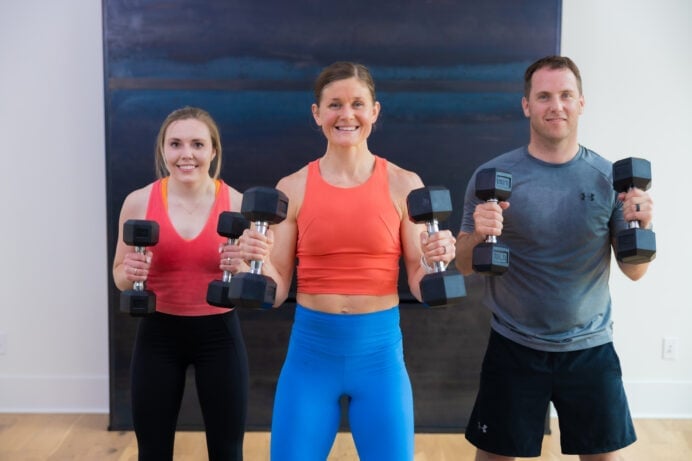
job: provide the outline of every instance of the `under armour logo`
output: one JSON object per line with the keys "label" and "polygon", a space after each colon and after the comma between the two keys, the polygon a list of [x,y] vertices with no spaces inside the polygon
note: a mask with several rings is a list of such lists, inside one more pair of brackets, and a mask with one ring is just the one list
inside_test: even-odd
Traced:
{"label": "under armour logo", "polygon": [[589,201],[594,201],[595,197],[595,194],[593,193],[585,193],[583,192],[579,194],[582,201],[585,201],[587,198],[588,196]]}
{"label": "under armour logo", "polygon": [[481,432],[486,433],[487,433],[488,426],[484,424],[482,425],[479,421],[478,424],[478,428]]}

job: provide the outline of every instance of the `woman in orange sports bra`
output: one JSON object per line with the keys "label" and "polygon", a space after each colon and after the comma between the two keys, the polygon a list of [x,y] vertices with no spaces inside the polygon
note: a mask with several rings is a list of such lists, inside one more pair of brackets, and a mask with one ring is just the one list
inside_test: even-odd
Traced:
{"label": "woman in orange sports bra", "polygon": [[[132,356],[131,375],[132,413],[140,460],[172,460],[175,432],[188,366],[194,366],[197,390],[205,426],[209,460],[242,460],[247,405],[248,377],[247,354],[236,311],[209,305],[206,299],[208,284],[219,276],[220,271],[235,272],[241,262],[238,249],[217,233],[217,223],[220,211],[240,211],[242,194],[219,179],[222,153],[219,129],[209,113],[199,108],[185,107],[170,113],[160,128],[156,144],[155,159],[158,180],[130,193],[126,198],[121,209],[118,238],[113,267],[114,282],[120,290],[130,290],[135,282],[147,281],[147,289],[156,293],[156,311],[140,320]],[[129,219],[157,221],[160,229],[158,243],[141,255],[125,244],[122,233],[123,225]]]}
{"label": "woman in orange sports bra", "polygon": [[248,229],[239,241],[243,260],[264,260],[263,272],[277,283],[276,306],[281,305],[287,298],[297,260],[297,306],[287,355],[278,381],[272,418],[271,457],[273,461],[323,460],[327,458],[339,426],[341,396],[348,397],[350,427],[361,460],[393,461],[412,460],[414,434],[412,390],[404,361],[399,316],[398,278],[400,257],[404,258],[409,287],[414,296],[420,301],[419,281],[426,273],[425,265],[432,266],[437,260],[448,264],[454,257],[455,238],[448,229],[428,236],[424,225],[412,223],[408,218],[406,199],[411,190],[424,187],[420,177],[389,162],[369,151],[367,141],[380,112],[372,78],[367,68],[357,63],[337,62],[324,69],[315,82],[315,100],[311,113],[327,140],[325,155],[281,180],[276,186],[290,198],[287,219],[269,229],[266,236]]}

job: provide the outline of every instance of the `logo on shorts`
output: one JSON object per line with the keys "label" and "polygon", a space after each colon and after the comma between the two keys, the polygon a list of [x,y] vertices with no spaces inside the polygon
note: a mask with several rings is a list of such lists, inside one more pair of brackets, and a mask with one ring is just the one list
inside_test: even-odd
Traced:
{"label": "logo on shorts", "polygon": [[488,426],[479,422],[476,424],[478,425],[478,429],[483,433],[487,433]]}

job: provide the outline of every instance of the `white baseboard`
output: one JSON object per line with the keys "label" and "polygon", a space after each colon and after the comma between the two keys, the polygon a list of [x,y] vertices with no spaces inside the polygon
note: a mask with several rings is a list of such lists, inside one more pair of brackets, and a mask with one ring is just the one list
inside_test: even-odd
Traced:
{"label": "white baseboard", "polygon": [[108,376],[16,376],[0,375],[0,412],[5,413],[109,413],[109,383]]}
{"label": "white baseboard", "polygon": [[625,381],[625,389],[628,399],[631,413],[634,418],[676,418],[687,419],[692,418],[692,381]]}

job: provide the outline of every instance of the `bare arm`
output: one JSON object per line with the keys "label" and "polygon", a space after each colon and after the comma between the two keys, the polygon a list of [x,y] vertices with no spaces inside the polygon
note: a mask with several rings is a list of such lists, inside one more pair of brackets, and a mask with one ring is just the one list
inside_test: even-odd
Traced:
{"label": "bare arm", "polygon": [[[250,268],[241,258],[240,250],[237,243],[237,238],[235,242],[228,242],[220,246],[219,251],[219,256],[220,260],[219,269],[222,271],[228,271],[234,274],[241,272],[247,272]],[[229,185],[228,188],[229,192],[230,208],[228,211],[236,212],[240,212],[242,203],[243,195],[238,191]]]}
{"label": "bare arm", "polygon": [[623,273],[629,278],[634,281],[638,280],[643,277],[646,273],[648,269],[650,263],[633,264],[629,264],[618,261],[618,266]]}
{"label": "bare arm", "polygon": [[488,235],[500,236],[503,228],[503,216],[502,212],[510,206],[508,201],[497,202],[499,203],[489,202],[479,203],[476,207],[473,214],[474,222],[474,233],[460,232],[457,237],[456,252],[456,259],[455,263],[458,271],[464,275],[469,275],[474,272],[472,264],[473,250],[477,245],[483,242]]}
{"label": "bare arm", "polygon": [[253,229],[245,231],[239,242],[242,258],[246,260],[263,260],[262,273],[275,281],[277,285],[274,307],[278,307],[285,302],[289,293],[295,267],[297,238],[297,216],[304,191],[305,181],[302,169],[300,171],[280,180],[276,187],[288,196],[288,209],[286,218],[280,223],[270,226],[265,236]]}
{"label": "bare arm", "polygon": [[485,235],[474,232],[475,233],[466,233],[462,231],[457,235],[456,250],[456,257],[455,264],[458,271],[463,275],[469,275],[473,273],[472,260],[473,248],[485,240]]}
{"label": "bare arm", "polygon": [[408,285],[411,293],[420,303],[422,299],[419,285],[421,279],[426,273],[425,269],[421,266],[421,260],[422,250],[420,242],[420,237],[421,233],[425,233],[425,226],[421,224],[416,224],[410,221],[406,214],[402,220],[401,233],[404,263],[406,268]]}
{"label": "bare arm", "polygon": [[282,179],[278,183],[276,188],[282,191],[288,197],[289,205],[286,219],[272,228],[273,236],[273,245],[267,263],[267,275],[272,276],[277,283],[277,292],[274,307],[278,307],[285,302],[288,296],[295,268],[296,260],[297,234],[298,234],[297,217],[305,190],[306,167],[298,172]]}
{"label": "bare arm", "polygon": [[136,253],[133,247],[125,244],[122,234],[123,224],[130,219],[144,219],[146,215],[146,206],[151,188],[151,185],[147,187],[134,191],[127,196],[123,204],[119,218],[117,242],[112,271],[113,278],[116,286],[121,291],[131,289],[135,281],[144,281],[147,277],[153,253],[149,250],[143,255]]}
{"label": "bare arm", "polygon": [[230,211],[240,212],[243,197],[242,193],[237,190],[229,185],[228,185],[230,205]]}
{"label": "bare arm", "polygon": [[390,191],[394,202],[401,215],[401,234],[403,257],[407,275],[407,280],[410,292],[418,301],[422,302],[422,298],[419,285],[422,278],[428,273],[421,263],[421,258],[425,259],[427,265],[431,266],[437,261],[441,261],[447,265],[454,257],[454,252],[455,239],[449,230],[441,230],[429,236],[425,224],[414,223],[409,219],[406,201],[409,193],[413,190],[423,187],[423,182],[417,174],[402,169],[390,163]]}
{"label": "bare arm", "polygon": [[271,277],[277,284],[277,289],[274,307],[278,307],[284,303],[288,297],[295,267],[295,257],[297,238],[297,224],[294,218],[290,222],[288,218],[281,223],[274,226],[271,230],[273,239],[273,243],[269,257],[265,261],[265,274]]}

